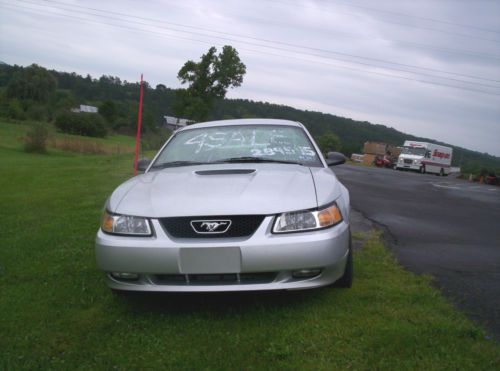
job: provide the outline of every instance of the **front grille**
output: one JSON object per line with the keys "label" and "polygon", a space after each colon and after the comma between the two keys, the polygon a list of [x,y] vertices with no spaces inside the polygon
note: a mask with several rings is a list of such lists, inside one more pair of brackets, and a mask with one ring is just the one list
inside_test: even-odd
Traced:
{"label": "front grille", "polygon": [[407,164],[412,164],[413,162],[413,160],[409,159],[404,159],[404,163]]}
{"label": "front grille", "polygon": [[275,280],[277,274],[274,272],[258,272],[256,273],[244,273],[236,274],[232,273],[216,274],[161,274],[152,276],[153,282],[158,285],[177,285],[181,284],[188,285],[215,285],[238,284],[260,284],[269,283]]}
{"label": "front grille", "polygon": [[[265,217],[264,215],[233,215],[229,216],[203,216],[181,217],[174,217],[160,218],[159,221],[168,234],[175,238],[214,238],[247,237],[252,235],[260,225]],[[231,224],[225,233],[204,233],[202,234],[195,232],[191,224],[192,221],[199,221],[202,220],[230,220]]]}

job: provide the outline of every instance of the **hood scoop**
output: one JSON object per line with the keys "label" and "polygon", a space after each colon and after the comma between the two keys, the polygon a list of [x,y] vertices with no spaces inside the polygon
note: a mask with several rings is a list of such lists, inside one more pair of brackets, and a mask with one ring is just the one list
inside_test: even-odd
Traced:
{"label": "hood scoop", "polygon": [[204,170],[196,171],[194,172],[198,175],[206,176],[204,175],[234,175],[251,174],[255,172],[257,170],[253,169],[222,169],[218,170]]}

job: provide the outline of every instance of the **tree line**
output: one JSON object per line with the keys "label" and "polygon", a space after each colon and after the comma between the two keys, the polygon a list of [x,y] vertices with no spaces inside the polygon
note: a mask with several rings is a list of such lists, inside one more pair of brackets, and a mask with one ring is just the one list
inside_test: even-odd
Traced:
{"label": "tree line", "polygon": [[[96,78],[89,75],[83,76],[73,73],[49,70],[35,64],[27,67],[14,65],[0,64],[0,116],[18,120],[46,121],[54,122],[58,116],[81,104],[97,106],[108,130],[121,133],[133,133],[136,125],[139,94],[139,83],[122,80],[118,77],[106,75]],[[296,109],[288,106],[240,99],[226,99],[220,90],[215,89],[210,97],[210,104],[198,109],[196,99],[179,107],[179,97],[197,93],[195,88],[207,88],[196,86],[190,90],[193,81],[189,69],[200,68],[193,62],[179,72],[179,78],[191,84],[187,89],[179,90],[171,89],[162,84],[157,84],[154,88],[146,80],[144,87],[143,125],[145,132],[156,132],[163,124],[165,115],[174,116],[182,114],[184,118],[196,120],[213,120],[239,118],[278,118],[302,122],[315,138],[330,137],[334,133],[340,140],[337,144],[342,152],[348,155],[361,152],[364,141],[378,141],[400,146],[406,140],[428,141],[447,145],[430,139],[409,135],[387,126],[358,121],[343,117],[312,111]],[[478,172],[481,167],[492,169],[500,169],[500,158],[486,154],[454,146],[453,166],[460,166],[467,172]],[[217,56],[213,50],[203,56],[213,61]],[[239,65],[236,76],[244,74],[244,66]],[[234,86],[242,83],[237,77]]]}

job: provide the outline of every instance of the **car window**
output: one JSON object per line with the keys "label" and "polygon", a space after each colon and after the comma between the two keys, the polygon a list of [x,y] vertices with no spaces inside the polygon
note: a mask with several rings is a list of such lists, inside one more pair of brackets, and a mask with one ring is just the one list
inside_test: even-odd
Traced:
{"label": "car window", "polygon": [[425,154],[426,150],[425,148],[417,147],[404,147],[402,151],[403,154],[419,155],[423,156]]}
{"label": "car window", "polygon": [[311,142],[305,132],[300,128],[291,126],[251,125],[247,126],[227,126],[191,129],[180,131],[175,135],[161,153],[153,165],[158,166],[164,163],[181,161],[200,162],[205,163],[218,162],[233,158],[248,157],[254,157],[271,160],[296,162],[308,166],[323,166]]}

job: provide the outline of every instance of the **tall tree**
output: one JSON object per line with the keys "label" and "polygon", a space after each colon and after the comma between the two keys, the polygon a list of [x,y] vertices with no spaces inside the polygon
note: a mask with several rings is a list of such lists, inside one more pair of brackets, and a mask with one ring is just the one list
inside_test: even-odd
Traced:
{"label": "tall tree", "polygon": [[188,89],[183,89],[178,91],[176,101],[173,108],[177,116],[184,116],[199,121],[205,120],[213,107],[214,100],[224,98],[228,89],[240,86],[243,81],[243,77],[246,72],[246,66],[242,63],[236,50],[231,46],[226,45],[218,55],[216,47],[211,47],[206,54],[202,55],[199,63],[190,60],[185,63],[178,73],[178,78],[182,84],[189,84]]}
{"label": "tall tree", "polygon": [[316,141],[322,153],[327,153],[331,151],[340,151],[341,147],[341,142],[337,135],[335,134],[331,131],[328,131],[316,139]]}
{"label": "tall tree", "polygon": [[105,118],[108,123],[112,124],[114,123],[116,119],[118,114],[116,106],[114,102],[110,100],[107,100],[102,103],[99,107],[99,114]]}
{"label": "tall tree", "polygon": [[46,69],[35,64],[14,73],[7,86],[6,93],[9,98],[16,98],[22,100],[31,100],[41,102],[46,102],[55,92],[57,85],[57,81],[53,75]]}

